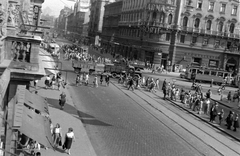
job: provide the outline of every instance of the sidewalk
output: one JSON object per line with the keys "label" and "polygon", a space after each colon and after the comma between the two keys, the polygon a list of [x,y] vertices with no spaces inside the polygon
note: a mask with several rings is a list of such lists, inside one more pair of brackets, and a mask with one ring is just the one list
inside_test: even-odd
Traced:
{"label": "sidewalk", "polygon": [[[36,89],[31,87],[29,90],[33,92],[38,91],[38,95],[39,95],[47,99],[49,106],[50,117],[52,120],[54,126],[58,123],[61,125],[62,129],[63,137],[68,130],[68,128],[72,127],[76,138],[75,142],[73,142],[71,150],[71,155],[76,156],[80,154],[84,156],[94,156],[96,155],[94,150],[88,137],[84,127],[78,115],[78,110],[76,110],[73,102],[67,88],[65,89],[62,88],[61,91],[49,89],[46,89],[43,87],[45,78],[42,79],[42,80],[38,82],[37,87]],[[45,156],[61,156],[68,155],[59,147],[60,148],[55,151],[51,149],[45,150],[46,149],[41,149],[41,154]],[[62,92],[63,91],[67,94],[67,99],[64,110],[60,110],[59,104],[58,102],[59,96]]]}
{"label": "sidewalk", "polygon": [[[85,129],[78,114],[78,111],[74,105],[73,99],[72,99],[67,87],[65,89],[61,87],[60,91],[51,89],[46,89],[44,88],[44,84],[45,78],[42,78],[38,83],[36,89],[32,87],[30,87],[30,91],[33,92],[37,91],[38,93],[37,94],[47,99],[49,106],[50,117],[52,120],[54,126],[58,123],[61,125],[62,129],[63,137],[68,130],[68,128],[72,127],[76,138],[75,142],[73,142],[71,150],[71,155],[76,156],[82,154],[80,155],[87,156],[96,156],[96,154],[92,146]],[[67,155],[60,147],[54,151],[53,149],[44,150],[46,149],[41,149],[41,154],[45,156],[62,156]],[[67,99],[64,110],[60,110],[59,103],[59,97],[63,90],[67,94]],[[47,60],[52,60],[51,55],[44,51],[45,50],[40,50],[42,54],[47,55],[42,57]],[[53,67],[55,63],[53,62],[43,62],[45,68],[51,68]],[[48,54],[50,57],[47,56]]]}

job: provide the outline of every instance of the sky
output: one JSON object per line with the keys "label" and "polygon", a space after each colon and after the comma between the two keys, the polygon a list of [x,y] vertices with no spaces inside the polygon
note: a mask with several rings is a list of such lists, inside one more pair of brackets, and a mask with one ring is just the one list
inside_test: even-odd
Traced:
{"label": "sky", "polygon": [[75,2],[70,1],[66,0],[45,0],[42,6],[44,8],[41,10],[46,10],[47,7],[51,9],[47,9],[48,11],[47,13],[50,15],[52,15],[56,17],[58,17],[59,14],[61,9],[63,9],[65,5],[69,7],[73,6],[71,7],[73,7]]}

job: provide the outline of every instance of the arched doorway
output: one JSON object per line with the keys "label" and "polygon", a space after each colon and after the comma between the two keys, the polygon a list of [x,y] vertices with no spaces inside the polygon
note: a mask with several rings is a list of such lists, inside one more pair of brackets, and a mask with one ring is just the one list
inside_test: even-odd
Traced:
{"label": "arched doorway", "polygon": [[237,61],[233,58],[229,58],[231,59],[227,59],[229,60],[227,61],[225,69],[230,72],[231,72],[235,73],[237,68]]}

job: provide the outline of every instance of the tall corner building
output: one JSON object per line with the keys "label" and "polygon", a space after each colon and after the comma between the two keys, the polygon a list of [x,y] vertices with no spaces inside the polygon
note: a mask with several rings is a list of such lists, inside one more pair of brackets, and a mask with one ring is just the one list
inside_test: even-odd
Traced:
{"label": "tall corner building", "polygon": [[240,36],[240,23],[239,0],[224,0],[220,1],[210,0],[123,0],[120,20],[118,24],[118,30],[114,37],[115,47],[115,52],[127,58],[134,60],[139,60],[159,65],[163,65],[165,69],[177,70],[180,68],[185,68],[190,65],[221,69],[237,73],[239,72],[240,46],[239,42]]}
{"label": "tall corner building", "polygon": [[88,28],[88,35],[90,39],[90,42],[95,44],[96,45],[100,46],[101,42],[101,37],[100,37],[102,32],[103,20],[104,12],[105,8],[104,7],[105,5],[119,0],[90,0],[91,5],[90,12],[90,18]]}

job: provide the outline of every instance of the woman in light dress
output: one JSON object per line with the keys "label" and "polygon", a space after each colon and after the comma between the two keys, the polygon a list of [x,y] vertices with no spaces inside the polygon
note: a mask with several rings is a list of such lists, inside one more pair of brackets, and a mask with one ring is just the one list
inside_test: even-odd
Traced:
{"label": "woman in light dress", "polygon": [[69,129],[65,136],[65,140],[64,143],[63,148],[70,156],[70,152],[71,146],[73,141],[75,141],[75,137],[73,132],[73,128],[69,128]]}

